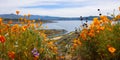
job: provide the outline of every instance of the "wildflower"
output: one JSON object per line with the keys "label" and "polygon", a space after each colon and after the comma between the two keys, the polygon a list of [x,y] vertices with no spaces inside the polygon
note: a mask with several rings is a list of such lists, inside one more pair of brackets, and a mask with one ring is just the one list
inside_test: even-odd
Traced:
{"label": "wildflower", "polygon": [[34,23],[33,24],[32,22],[31,27],[34,27]]}
{"label": "wildflower", "polygon": [[21,21],[24,19],[22,17],[18,19]]}
{"label": "wildflower", "polygon": [[106,28],[102,26],[101,28],[100,26],[100,30],[104,30]]}
{"label": "wildflower", "polygon": [[73,45],[74,50],[77,46],[78,46],[75,42]]}
{"label": "wildflower", "polygon": [[66,57],[64,56],[60,56],[60,59],[64,59]]}
{"label": "wildflower", "polygon": [[106,28],[110,31],[112,31],[112,28]]}
{"label": "wildflower", "polygon": [[0,35],[0,42],[3,43],[6,41],[5,37]]}
{"label": "wildflower", "polygon": [[17,10],[16,13],[17,15],[21,12]]}
{"label": "wildflower", "polygon": [[88,34],[90,37],[94,37],[95,36],[94,32],[95,33],[94,29],[90,29],[90,32],[89,30]]}
{"label": "wildflower", "polygon": [[120,18],[120,14],[116,16],[116,20],[119,20]]}
{"label": "wildflower", "polygon": [[81,40],[75,40],[77,39],[73,40],[73,43],[75,43],[79,45],[83,44],[79,41]]}
{"label": "wildflower", "polygon": [[40,27],[42,24],[42,22],[40,22]]}
{"label": "wildflower", "polygon": [[92,29],[96,26],[94,24],[90,24],[89,28]]}
{"label": "wildflower", "polygon": [[100,16],[100,18],[102,21],[103,22],[108,22],[110,20],[106,17],[108,16]]}
{"label": "wildflower", "polygon": [[28,26],[22,26],[22,30],[25,31],[27,27]]}
{"label": "wildflower", "polygon": [[53,45],[53,42],[48,42],[48,45]]}
{"label": "wildflower", "polygon": [[32,20],[33,24],[35,21],[36,20]]}
{"label": "wildflower", "polygon": [[117,50],[115,48],[110,46],[109,48],[108,46],[108,51],[111,53],[113,53]]}
{"label": "wildflower", "polygon": [[27,20],[28,24],[30,24],[32,22],[29,20]]}
{"label": "wildflower", "polygon": [[53,52],[56,53],[57,53],[58,48],[57,47],[53,47]]}
{"label": "wildflower", "polygon": [[90,32],[90,33],[87,34],[91,37],[94,37],[95,35],[95,34]]}
{"label": "wildflower", "polygon": [[36,24],[36,28],[40,27],[39,26],[37,22]]}
{"label": "wildflower", "polygon": [[34,57],[38,57],[39,55],[39,53],[37,49],[35,48],[31,51]]}
{"label": "wildflower", "polygon": [[33,60],[38,60],[39,57],[37,56],[33,58],[35,59]]}
{"label": "wildflower", "polygon": [[99,18],[94,18],[93,20],[93,24],[96,25],[100,25],[100,23],[98,19]]}
{"label": "wildflower", "polygon": [[101,31],[98,30],[95,32],[99,33]]}
{"label": "wildflower", "polygon": [[15,56],[15,52],[11,51],[9,52],[8,53],[8,57],[12,59],[13,60],[14,60]]}
{"label": "wildflower", "polygon": [[12,32],[16,32],[19,31],[19,25],[18,24],[14,24],[16,25],[12,26],[11,30]]}
{"label": "wildflower", "polygon": [[0,20],[0,24],[1,24],[3,19],[1,17]]}
{"label": "wildflower", "polygon": [[84,40],[86,40],[86,33],[88,33],[87,29],[83,29],[81,33],[80,32],[80,37]]}
{"label": "wildflower", "polygon": [[86,40],[86,36],[85,33],[81,33],[80,35],[83,40]]}
{"label": "wildflower", "polygon": [[30,18],[31,14],[28,14],[28,18]]}

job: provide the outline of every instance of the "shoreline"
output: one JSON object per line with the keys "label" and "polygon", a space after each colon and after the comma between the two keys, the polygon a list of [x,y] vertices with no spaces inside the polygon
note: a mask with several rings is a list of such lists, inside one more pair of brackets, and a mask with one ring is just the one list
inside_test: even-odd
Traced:
{"label": "shoreline", "polygon": [[42,30],[38,30],[40,31],[44,30],[46,35],[50,38],[57,36],[60,36],[65,34],[69,31],[67,31],[64,29],[40,29]]}

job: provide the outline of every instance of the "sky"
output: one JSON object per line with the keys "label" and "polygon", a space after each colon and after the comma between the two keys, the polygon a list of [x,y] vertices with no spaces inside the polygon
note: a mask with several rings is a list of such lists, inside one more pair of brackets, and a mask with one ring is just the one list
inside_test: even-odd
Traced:
{"label": "sky", "polygon": [[120,13],[120,11],[118,11],[118,7],[120,7],[120,0],[0,0],[0,14],[8,14],[15,13],[16,10],[19,10],[21,15],[28,14],[39,15],[52,16],[67,17],[72,17],[87,16],[95,16],[99,14],[99,11],[98,13],[97,9],[101,9],[101,13],[104,15],[108,15],[113,13],[114,10],[116,14]]}

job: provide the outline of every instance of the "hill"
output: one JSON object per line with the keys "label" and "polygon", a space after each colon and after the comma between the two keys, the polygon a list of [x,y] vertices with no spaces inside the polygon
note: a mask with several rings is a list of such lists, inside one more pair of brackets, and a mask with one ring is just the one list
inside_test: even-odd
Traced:
{"label": "hill", "polygon": [[[42,20],[80,20],[80,17],[59,17],[49,16],[45,16],[35,15],[31,15],[30,18],[32,21],[33,19],[38,20],[40,18]],[[22,15],[10,14],[1,14],[0,17],[7,19],[17,19],[21,17],[25,17]],[[90,16],[86,17],[83,17],[83,19],[84,21],[87,17],[87,20],[91,20],[95,17],[99,17],[97,16]],[[111,18],[110,16],[109,18]]]}

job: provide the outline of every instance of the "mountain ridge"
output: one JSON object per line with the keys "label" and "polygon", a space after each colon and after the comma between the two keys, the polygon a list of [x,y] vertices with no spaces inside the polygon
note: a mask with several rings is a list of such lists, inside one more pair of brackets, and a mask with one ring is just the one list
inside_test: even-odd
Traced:
{"label": "mountain ridge", "polygon": [[[31,15],[29,19],[34,20],[32,19],[38,20],[40,18],[42,20],[80,20],[80,17],[61,17],[47,16],[35,15]],[[9,14],[0,14],[0,17],[7,19],[17,19],[21,17],[25,17],[23,15]],[[83,17],[83,20],[86,20],[86,17],[87,19],[88,20],[91,20],[95,17],[99,17],[97,16],[89,16],[85,17]]]}

